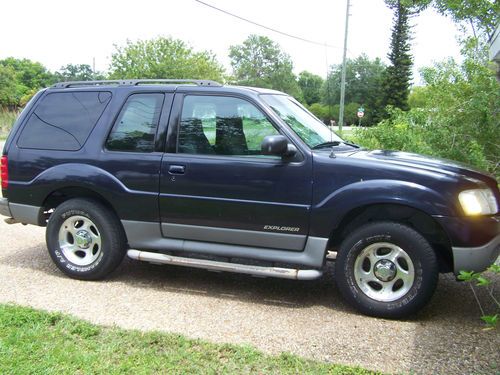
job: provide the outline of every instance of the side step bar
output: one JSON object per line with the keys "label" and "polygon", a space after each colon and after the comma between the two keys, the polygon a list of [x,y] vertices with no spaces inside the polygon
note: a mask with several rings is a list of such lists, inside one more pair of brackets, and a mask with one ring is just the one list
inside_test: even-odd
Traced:
{"label": "side step bar", "polygon": [[304,280],[312,280],[322,276],[322,271],[313,269],[309,270],[304,270],[284,268],[274,267],[268,267],[230,263],[210,260],[182,257],[130,249],[127,253],[128,257],[136,260],[145,261],[153,263],[167,264],[199,268],[216,271],[222,271],[247,274],[264,277],[273,277],[289,279]]}

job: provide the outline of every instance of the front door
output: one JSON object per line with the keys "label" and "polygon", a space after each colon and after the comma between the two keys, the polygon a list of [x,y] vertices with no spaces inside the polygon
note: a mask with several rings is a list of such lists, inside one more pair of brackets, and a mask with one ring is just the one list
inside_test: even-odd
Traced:
{"label": "front door", "polygon": [[280,134],[278,129],[255,103],[239,97],[212,95],[176,94],[175,102],[182,101],[182,108],[175,124],[176,130],[176,151],[164,155],[161,168],[160,195],[160,212],[163,237],[298,251],[303,250],[307,236],[312,189],[311,176],[311,160],[303,155],[297,161],[284,161],[281,157],[261,155],[260,143],[266,135]]}

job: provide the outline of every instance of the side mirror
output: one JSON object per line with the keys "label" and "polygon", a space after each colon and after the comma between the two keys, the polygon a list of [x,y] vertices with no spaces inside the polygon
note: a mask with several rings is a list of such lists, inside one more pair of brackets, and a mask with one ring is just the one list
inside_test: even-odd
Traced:
{"label": "side mirror", "polygon": [[295,146],[289,143],[287,138],[282,135],[271,135],[264,138],[261,144],[261,151],[263,155],[271,155],[285,157],[290,157],[296,154],[297,150]]}

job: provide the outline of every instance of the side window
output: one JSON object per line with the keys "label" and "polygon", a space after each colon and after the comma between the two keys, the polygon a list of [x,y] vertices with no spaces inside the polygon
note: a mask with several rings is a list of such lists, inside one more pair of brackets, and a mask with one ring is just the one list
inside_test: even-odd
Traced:
{"label": "side window", "polygon": [[106,149],[114,151],[154,152],[154,140],[162,107],[164,96],[163,94],[153,93],[155,94],[134,94],[129,97],[121,111],[106,142]]}
{"label": "side window", "polygon": [[76,151],[81,148],[111,99],[111,92],[86,92],[68,92],[50,93],[43,98],[29,118],[18,140],[18,147],[23,148]]}
{"label": "side window", "polygon": [[181,153],[238,156],[261,156],[261,142],[265,136],[278,134],[278,132],[261,111],[252,104],[240,98],[209,96],[196,96],[192,95],[184,97],[184,101],[178,136],[178,152]]}

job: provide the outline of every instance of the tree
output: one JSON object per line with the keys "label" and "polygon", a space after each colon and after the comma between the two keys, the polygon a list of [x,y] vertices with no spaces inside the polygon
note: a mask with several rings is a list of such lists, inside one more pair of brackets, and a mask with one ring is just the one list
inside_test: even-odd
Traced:
{"label": "tree", "polygon": [[9,96],[8,104],[3,104],[13,107],[21,106],[25,104],[33,94],[40,89],[52,85],[55,81],[55,76],[40,63],[32,61],[28,59],[18,59],[10,57],[0,61],[0,67],[2,70],[3,82],[9,82],[7,88],[3,87],[2,92],[4,92],[3,97]]}
{"label": "tree", "polygon": [[411,36],[410,34],[411,28],[409,22],[409,18],[411,14],[411,9],[401,1],[387,1],[388,5],[394,12],[394,18],[391,38],[390,49],[388,56],[390,63],[386,70],[383,81],[383,102],[384,106],[389,105],[404,110],[408,110],[408,100],[410,84],[412,77],[412,70],[413,60],[410,52],[411,48],[410,41]]}
{"label": "tree", "polygon": [[39,89],[50,85],[54,83],[54,75],[44,67],[41,63],[32,61],[28,59],[18,59],[11,57],[1,60],[0,61],[0,65],[7,67],[11,67],[16,73],[16,80],[22,85],[29,89]]}
{"label": "tree", "polygon": [[408,103],[410,108],[424,108],[428,103],[428,87],[426,86],[414,86],[411,90],[408,99]]}
{"label": "tree", "polygon": [[321,103],[319,103],[315,102],[307,109],[326,124],[330,126],[330,120],[335,118],[336,120],[338,117],[338,107],[336,112],[335,113],[335,108]]}
{"label": "tree", "polygon": [[104,79],[104,74],[100,73],[95,74],[89,64],[69,64],[62,67],[59,71],[55,73],[56,76],[59,81],[84,81]]}
{"label": "tree", "polygon": [[18,92],[18,85],[16,81],[16,76],[13,67],[0,65],[0,107],[13,107],[17,106],[21,98],[22,94]]}
{"label": "tree", "polygon": [[[469,0],[465,1],[461,0],[435,0],[433,5],[441,14],[449,16],[457,23],[468,23],[472,28],[475,36],[478,37],[484,35],[483,39],[487,40],[492,36],[495,29],[499,22],[500,14],[500,2],[497,0]],[[429,0],[421,0],[425,1]]]}
{"label": "tree", "polygon": [[279,45],[266,36],[251,35],[240,45],[230,46],[229,58],[230,57],[235,79],[238,84],[257,87],[271,88],[285,92],[299,99],[302,97],[300,89],[293,71],[293,64],[290,56],[282,51]]}
{"label": "tree", "polygon": [[319,103],[321,99],[321,90],[324,82],[323,78],[307,71],[302,71],[299,75],[298,79],[298,83],[300,88],[302,92],[303,97],[306,104],[311,105],[314,103]]}
{"label": "tree", "polygon": [[115,51],[112,55],[110,67],[110,78],[114,79],[137,78],[144,78],[159,79],[163,78],[180,79],[207,79],[223,81],[223,76],[224,70],[222,66],[216,59],[214,54],[208,51],[195,52],[191,47],[181,40],[168,37],[160,37],[150,40],[140,40],[136,42],[127,41],[125,46],[115,46]]}
{"label": "tree", "polygon": [[[347,59],[346,64],[346,90],[345,103],[359,103],[365,107],[365,116],[362,123],[369,124],[376,122],[380,119],[383,106],[381,101],[382,93],[382,78],[386,68],[382,61],[378,58],[371,60],[364,54],[363,54],[354,59]],[[332,66],[322,90],[323,102],[331,106],[338,105],[340,98],[340,90],[341,74],[342,64]]]}

